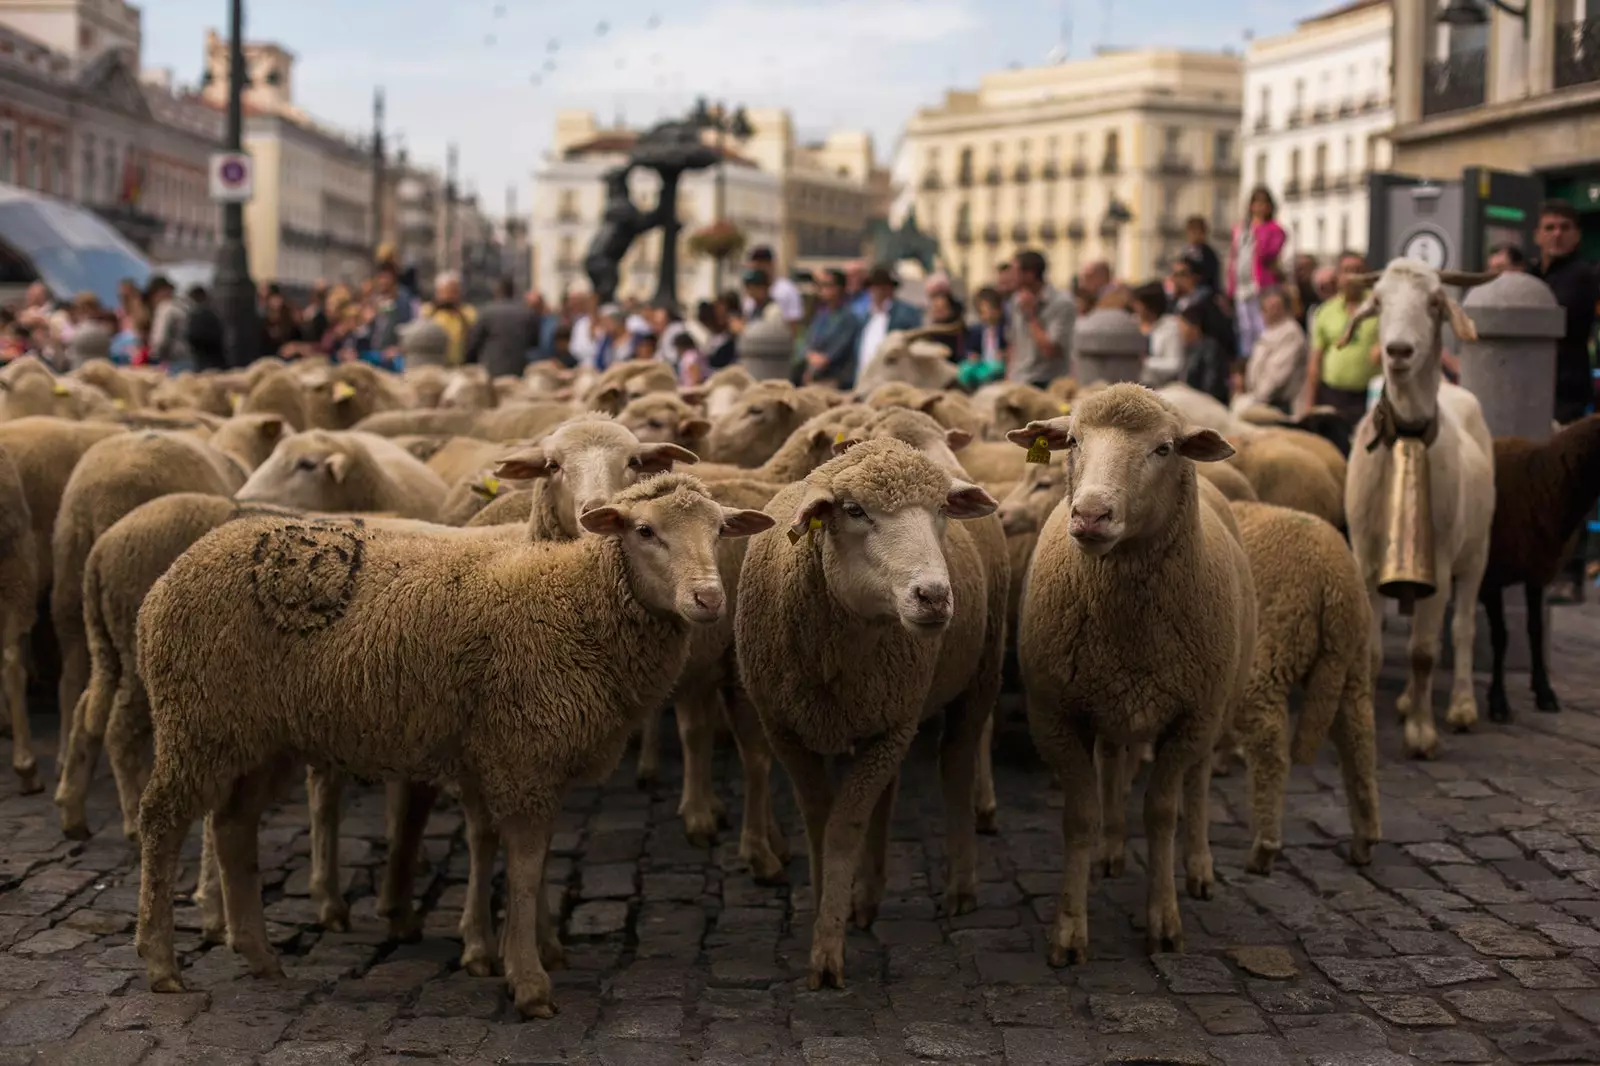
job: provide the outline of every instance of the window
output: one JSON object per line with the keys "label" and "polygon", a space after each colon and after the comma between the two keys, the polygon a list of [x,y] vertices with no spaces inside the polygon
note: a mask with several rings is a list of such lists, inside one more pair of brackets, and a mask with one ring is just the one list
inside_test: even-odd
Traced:
{"label": "window", "polygon": [[1104,162],[1106,170],[1112,171],[1118,168],[1119,144],[1119,133],[1115,131],[1108,131],[1105,136],[1105,157]]}
{"label": "window", "polygon": [[1031,147],[1031,143],[1029,139],[1024,138],[1018,142],[1018,158],[1020,162],[1026,163],[1029,159]]}
{"label": "window", "polygon": [[1058,137],[1052,136],[1047,138],[1046,147],[1046,157],[1047,161],[1053,163],[1058,160],[1059,150]]}
{"label": "window", "polygon": [[14,127],[0,127],[0,180],[9,183],[15,183],[16,168],[15,155],[16,137]]}
{"label": "window", "polygon": [[1019,185],[1018,189],[1016,207],[1016,215],[1017,221],[1022,222],[1026,219],[1028,212],[1028,198],[1026,185]]}
{"label": "window", "polygon": [[1340,217],[1339,228],[1339,240],[1338,245],[1341,250],[1351,247],[1350,236],[1350,222],[1348,213],[1342,213]]}
{"label": "window", "polygon": [[1344,159],[1346,172],[1352,174],[1358,169],[1358,161],[1355,156],[1354,141],[1352,137],[1346,136],[1344,143]]}
{"label": "window", "polygon": [[104,181],[104,203],[113,204],[118,201],[118,187],[117,156],[115,144],[108,142],[106,146]]}
{"label": "window", "polygon": [[37,134],[28,134],[26,141],[26,150],[23,185],[39,191],[44,191],[43,164],[40,141]]}
{"label": "window", "polygon": [[1320,142],[1315,146],[1314,155],[1314,177],[1320,180],[1325,177],[1327,170],[1327,159],[1328,151],[1326,142]]}
{"label": "window", "polygon": [[55,141],[52,146],[52,164],[51,187],[54,195],[64,198],[68,196],[68,155],[65,143],[61,141]]}
{"label": "window", "polygon": [[82,154],[81,191],[80,197],[84,203],[94,203],[98,190],[96,180],[97,176],[95,142],[92,135],[85,135]]}
{"label": "window", "polygon": [[1182,145],[1182,129],[1178,127],[1167,127],[1165,131],[1164,154],[1169,157],[1178,155]]}
{"label": "window", "polygon": [[1268,120],[1270,113],[1271,92],[1269,86],[1264,86],[1260,89],[1259,104],[1259,111],[1258,120],[1264,122]]}
{"label": "window", "polygon": [[1214,146],[1213,150],[1215,166],[1222,166],[1230,162],[1233,155],[1233,133],[1229,131],[1217,131],[1214,136]]}
{"label": "window", "polygon": [[1315,221],[1316,241],[1316,247],[1318,251],[1326,251],[1325,234],[1325,219],[1319,216]]}
{"label": "window", "polygon": [[1264,152],[1259,152],[1255,158],[1254,171],[1254,179],[1256,184],[1265,185],[1269,184],[1268,155]]}
{"label": "window", "polygon": [[1296,79],[1294,86],[1294,101],[1295,109],[1298,110],[1303,106],[1305,93],[1305,83],[1303,79]]}
{"label": "window", "polygon": [[925,159],[925,172],[934,173],[938,171],[940,163],[940,151],[938,147],[930,147],[926,150]]}
{"label": "window", "polygon": [[1300,175],[1301,161],[1301,154],[1300,149],[1296,148],[1291,151],[1289,159],[1289,181],[1292,183],[1298,183]]}
{"label": "window", "polygon": [[1078,160],[1085,160],[1087,153],[1086,144],[1087,134],[1079,132],[1075,137],[1075,154],[1074,158]]}

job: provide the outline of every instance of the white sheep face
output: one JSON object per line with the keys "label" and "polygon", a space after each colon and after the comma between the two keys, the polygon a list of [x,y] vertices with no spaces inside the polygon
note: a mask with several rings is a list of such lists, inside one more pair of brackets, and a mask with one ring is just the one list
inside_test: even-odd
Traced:
{"label": "white sheep face", "polygon": [[713,422],[707,440],[711,456],[718,461],[747,463],[753,465],[763,462],[778,450],[795,427],[798,420],[795,390],[786,383],[764,383],[748,388],[728,410]]}
{"label": "white sheep face", "polygon": [[361,443],[345,435],[316,430],[282,438],[269,456],[249,477],[235,496],[241,502],[266,503],[305,510],[334,512],[364,509],[363,502],[368,474],[374,462]]}
{"label": "white sheep face", "polygon": [[1346,341],[1353,333],[1356,322],[1372,314],[1378,314],[1378,343],[1385,379],[1401,385],[1413,380],[1425,380],[1440,373],[1439,359],[1442,323],[1448,317],[1459,340],[1476,340],[1476,332],[1470,319],[1446,292],[1438,271],[1412,259],[1397,259],[1389,263],[1347,328]]}
{"label": "white sheep face", "polygon": [[1059,458],[1053,456],[1051,463],[1029,463],[1023,478],[1001,504],[998,512],[1006,536],[1015,536],[1041,530],[1050,514],[1065,496],[1067,484],[1067,471]]}

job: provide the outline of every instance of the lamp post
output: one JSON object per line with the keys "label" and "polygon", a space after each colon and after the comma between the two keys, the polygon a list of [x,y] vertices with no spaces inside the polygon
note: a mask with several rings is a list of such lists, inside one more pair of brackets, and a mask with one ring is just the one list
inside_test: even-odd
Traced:
{"label": "lamp post", "polygon": [[385,91],[380,87],[375,90],[374,107],[374,121],[372,155],[373,184],[372,189],[371,242],[374,254],[383,241],[383,196],[385,170],[383,128],[385,113]]}
{"label": "lamp post", "polygon": [[[214,286],[219,313],[224,324],[229,364],[235,367],[246,366],[258,357],[261,338],[254,281],[251,277],[244,234],[244,206],[240,203],[224,204],[223,238],[218,254]],[[242,99],[246,77],[243,43],[243,0],[231,0],[230,24],[229,79],[227,103],[226,149],[231,152],[241,152],[243,129]]]}
{"label": "lamp post", "polygon": [[443,262],[441,270],[451,271],[456,269],[454,249],[455,221],[457,193],[456,179],[458,160],[457,146],[453,143],[447,146],[447,166],[444,190],[443,249]]}
{"label": "lamp post", "polygon": [[[714,222],[719,223],[724,220],[726,197],[725,174],[726,140],[729,132],[742,141],[747,139],[755,133],[742,104],[729,116],[725,106],[719,103],[714,113],[709,107],[705,98],[699,98],[692,120],[702,127],[716,128],[718,157],[714,189]],[[719,296],[722,292],[724,256],[714,258],[713,293]]]}

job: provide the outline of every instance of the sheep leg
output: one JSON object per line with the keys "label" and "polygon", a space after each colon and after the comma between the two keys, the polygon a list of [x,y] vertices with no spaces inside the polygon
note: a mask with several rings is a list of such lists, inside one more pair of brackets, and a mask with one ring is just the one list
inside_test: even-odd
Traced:
{"label": "sheep leg", "polygon": [[[1368,582],[1368,594],[1371,618],[1369,659],[1370,679],[1375,686],[1382,672],[1385,655],[1383,636],[1383,621],[1386,599],[1376,591],[1375,578]],[[1409,704],[1404,691],[1397,699],[1396,710],[1397,716],[1402,725],[1407,721]]]}
{"label": "sheep leg", "polygon": [[1525,587],[1525,596],[1527,612],[1527,629],[1530,651],[1532,688],[1535,696],[1535,708],[1544,712],[1557,712],[1561,709],[1558,698],[1550,684],[1546,665],[1544,619],[1544,587],[1535,582],[1528,582]]}
{"label": "sheep leg", "polygon": [[1286,693],[1271,685],[1259,667],[1252,676],[1240,718],[1240,735],[1244,745],[1254,839],[1246,864],[1247,872],[1270,876],[1276,858],[1282,848],[1282,816],[1290,762]]}
{"label": "sheep leg", "polygon": [[[1184,787],[1186,746],[1181,738],[1169,738],[1157,748],[1145,794],[1144,811],[1148,856],[1148,883],[1146,953],[1183,952],[1183,938],[1174,882],[1175,833],[1181,791]],[[1198,813],[1202,819],[1206,815],[1203,808]]]}
{"label": "sheep leg", "polygon": [[715,723],[719,715],[720,694],[713,688],[708,691],[705,686],[692,683],[683,687],[673,702],[682,749],[683,765],[683,784],[678,812],[683,819],[685,833],[691,844],[709,846],[715,843],[718,828],[726,823],[725,809],[717,796],[712,777],[714,751]]}
{"label": "sheep leg", "polygon": [[134,671],[127,671],[119,683],[106,728],[106,745],[123,816],[123,832],[131,843],[138,844],[138,810],[140,797],[148,779],[152,731],[148,697],[142,682]]}
{"label": "sheep leg", "polygon": [[543,893],[545,857],[550,839],[553,813],[522,814],[505,820],[503,828],[507,846],[508,899],[507,904],[507,930],[504,943],[506,975],[516,1009],[525,1018],[555,1016],[556,1007],[551,998],[551,981],[541,962],[538,933],[538,895]]}
{"label": "sheep leg", "polygon": [[639,751],[636,769],[636,782],[639,788],[648,788],[657,780],[660,771],[661,721],[664,714],[664,708],[658,708],[647,712],[641,725]]}
{"label": "sheep leg", "polygon": [[[77,638],[67,635],[62,635],[60,651],[61,671],[58,688],[60,715],[59,734],[70,738],[78,702],[87,685],[89,677],[89,653],[87,644],[80,634]],[[62,633],[59,626],[56,632]]]}
{"label": "sheep leg", "polygon": [[463,942],[461,965],[471,976],[486,977],[491,975],[497,960],[491,892],[494,863],[499,851],[499,836],[487,811],[475,791],[463,787],[462,801],[465,814],[469,852],[469,874],[467,894],[459,926]]}
{"label": "sheep leg", "polygon": [[834,802],[833,786],[823,757],[811,751],[790,731],[780,725],[771,724],[767,732],[774,751],[790,778],[804,822],[808,847],[810,884],[812,888],[814,906],[819,908],[824,880],[824,843],[827,825]]}
{"label": "sheep leg", "polygon": [[985,722],[977,747],[975,822],[975,832],[985,835],[998,835],[997,802],[993,769],[993,750],[994,716],[992,713]]}
{"label": "sheep leg", "polygon": [[885,790],[894,778],[915,734],[917,722],[907,723],[897,729],[856,744],[856,755],[827,817],[824,838],[825,861],[813,937],[808,984],[813,991],[828,984],[844,988],[844,926],[851,903],[853,879],[860,860],[867,824]]}
{"label": "sheep leg", "polygon": [[852,919],[857,928],[867,931],[875,921],[885,890],[888,835],[899,778],[898,770],[884,788],[873,807],[861,849],[853,886],[851,907]]}
{"label": "sheep leg", "polygon": [[1213,859],[1209,843],[1209,794],[1213,756],[1212,750],[1208,745],[1203,751],[1200,758],[1185,770],[1183,778],[1183,804],[1186,841],[1185,862],[1187,891],[1191,898],[1205,900],[1212,899],[1215,880]]}
{"label": "sheep leg", "polygon": [[[1432,677],[1439,644],[1440,629],[1447,603],[1442,591],[1415,604],[1409,647],[1410,673],[1405,691],[1401,695],[1399,705],[1405,716],[1405,750],[1413,758],[1431,758],[1437,749],[1437,736],[1434,720],[1432,689]],[[1467,647],[1467,677],[1470,685],[1470,642]]]}
{"label": "sheep leg", "polygon": [[[1088,893],[1092,858],[1100,836],[1101,805],[1096,794],[1097,783],[1093,739],[1073,732],[1056,735],[1038,746],[1051,764],[1063,792],[1062,822],[1064,855],[1062,888],[1056,917],[1050,933],[1049,963],[1057,967],[1087,962],[1089,958],[1088,919]],[[1030,713],[1030,720],[1039,721],[1037,714]]]}
{"label": "sheep leg", "polygon": [[202,941],[208,944],[226,944],[228,932],[224,899],[221,886],[221,878],[216,849],[215,832],[212,817],[208,814],[202,821],[202,847],[196,887],[192,900],[200,914]]}
{"label": "sheep leg", "polygon": [[270,766],[247,773],[236,782],[231,794],[212,814],[217,862],[220,872],[231,946],[245,961],[250,975],[260,978],[280,978],[284,976],[282,965],[270,945],[266,930],[259,863],[258,830],[262,812],[274,795],[278,767]]}
{"label": "sheep leg", "polygon": [[377,899],[378,913],[389,920],[389,934],[392,939],[409,942],[420,940],[422,923],[414,905],[414,893],[419,853],[425,828],[438,792],[437,788],[428,784],[392,781],[387,783],[387,832],[389,847],[384,878]]}
{"label": "sheep leg", "polygon": [[38,779],[36,761],[32,750],[31,731],[26,700],[26,674],[23,645],[24,631],[18,631],[9,635],[0,658],[0,672],[3,676],[3,690],[8,707],[13,743],[13,767],[19,779],[19,786],[21,794],[32,794],[43,789]]}
{"label": "sheep leg", "polygon": [[[1489,627],[1492,655],[1492,677],[1488,694],[1488,713],[1491,721],[1499,723],[1509,722],[1513,715],[1506,692],[1504,671],[1508,640],[1508,633],[1504,614],[1503,591],[1501,587],[1483,588],[1480,595],[1484,605]],[[1529,630],[1533,628],[1533,617],[1530,609]]]}
{"label": "sheep leg", "polygon": [[565,968],[566,962],[565,952],[559,937],[558,923],[550,903],[550,884],[544,884],[537,897],[536,925],[541,961],[547,971]]}
{"label": "sheep leg", "polygon": [[1371,861],[1373,844],[1381,839],[1374,714],[1370,679],[1359,675],[1359,670],[1352,670],[1346,680],[1346,688],[1340,709],[1332,724],[1331,734],[1338,756],[1353,834],[1350,849],[1350,862],[1355,865],[1368,865]]}
{"label": "sheep leg", "polygon": [[1445,721],[1457,732],[1466,731],[1478,722],[1479,716],[1474,685],[1473,658],[1475,642],[1476,610],[1483,565],[1468,566],[1467,572],[1456,579],[1454,593],[1452,691]]}
{"label": "sheep leg", "polygon": [[343,776],[339,771],[307,765],[306,778],[311,830],[311,869],[309,886],[311,899],[318,909],[318,919],[325,931],[342,932],[349,930],[349,908],[339,888],[339,833]]}
{"label": "sheep leg", "polygon": [[1137,767],[1136,757],[1122,745],[1101,738],[1096,744],[1095,752],[1099,768],[1101,819],[1101,848],[1096,866],[1103,877],[1119,877],[1125,871],[1127,790],[1133,775],[1128,771]]}
{"label": "sheep leg", "polygon": [[772,808],[771,785],[771,766],[773,754],[754,707],[740,690],[733,688],[724,694],[724,710],[740,756],[744,777],[744,805],[740,838],[739,857],[749,865],[754,880],[760,884],[781,884],[787,882],[786,862],[790,851]]}
{"label": "sheep leg", "polygon": [[152,777],[140,805],[141,873],[136,951],[146,963],[148,981],[152,992],[167,993],[184,991],[173,947],[173,886],[182,842],[202,807],[203,799],[188,779],[179,777],[170,755],[165,762],[158,756]]}

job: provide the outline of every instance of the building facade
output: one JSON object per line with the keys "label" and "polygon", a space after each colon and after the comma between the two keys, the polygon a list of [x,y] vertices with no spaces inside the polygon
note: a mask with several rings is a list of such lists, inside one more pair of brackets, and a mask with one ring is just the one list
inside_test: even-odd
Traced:
{"label": "building facade", "polygon": [[98,212],[157,263],[213,258],[220,236],[220,213],[209,197],[207,174],[210,155],[221,146],[222,117],[195,96],[176,90],[162,71],[139,76],[140,12],[119,0],[0,0],[0,180],[74,202]]}
{"label": "building facade", "polygon": [[985,75],[976,91],[951,91],[940,106],[919,110],[905,129],[903,149],[917,158],[915,207],[919,228],[938,237],[946,267],[969,288],[989,281],[1000,262],[1027,248],[1042,250],[1053,264],[1052,277],[1060,284],[1089,261],[1108,260],[1119,277],[1137,281],[1161,272],[1184,243],[1184,218],[1195,214],[1207,218],[1219,240],[1238,214],[1242,62],[1237,56],[1160,50],[1103,53],[1088,59]]}
{"label": "building facade", "polygon": [[1394,119],[1389,81],[1393,12],[1389,0],[1359,0],[1300,23],[1293,32],[1252,42],[1246,52],[1242,159],[1246,187],[1265,186],[1278,202],[1278,219],[1290,235],[1290,251],[1329,258],[1346,249],[1365,251],[1368,229],[1366,174],[1389,167],[1390,153],[1386,134]]}

